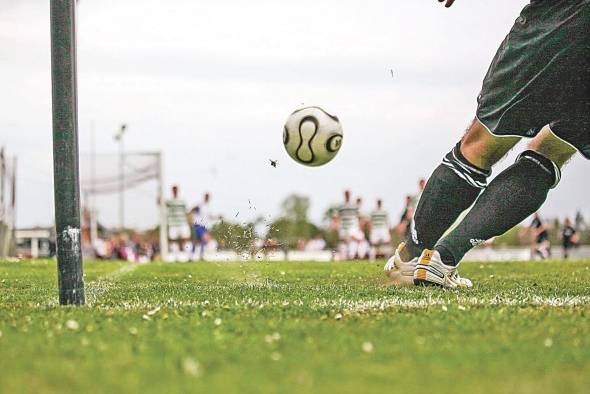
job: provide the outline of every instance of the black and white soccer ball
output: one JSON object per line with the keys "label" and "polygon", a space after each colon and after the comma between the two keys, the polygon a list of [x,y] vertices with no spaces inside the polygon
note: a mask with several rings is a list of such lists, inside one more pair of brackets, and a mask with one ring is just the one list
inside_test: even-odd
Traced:
{"label": "black and white soccer ball", "polygon": [[309,166],[320,166],[325,164],[332,160],[338,152],[342,144],[343,134],[341,123],[337,117],[328,113],[319,107],[306,107],[295,111],[289,117],[286,122],[283,133],[283,142],[287,152],[291,158],[300,163]]}

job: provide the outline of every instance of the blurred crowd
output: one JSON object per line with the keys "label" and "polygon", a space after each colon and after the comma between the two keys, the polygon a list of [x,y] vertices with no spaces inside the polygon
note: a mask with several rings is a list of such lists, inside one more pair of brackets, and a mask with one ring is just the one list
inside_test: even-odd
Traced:
{"label": "blurred crowd", "polygon": [[[335,260],[348,260],[385,258],[392,254],[394,246],[401,240],[411,237],[413,215],[426,184],[425,179],[418,179],[416,192],[405,196],[402,210],[396,221],[392,220],[381,199],[376,199],[368,211],[364,207],[363,197],[353,195],[350,190],[344,190],[342,202],[328,211],[326,225],[310,236],[299,236],[290,244],[284,241],[285,233],[278,230],[257,236],[253,228],[229,224],[222,228],[217,227],[217,240],[211,234],[212,226],[220,225],[220,217],[212,214],[210,207],[211,195],[205,192],[199,202],[190,208],[180,196],[179,186],[171,187],[171,197],[165,202],[167,226],[165,231],[168,243],[166,256],[168,261],[193,261],[202,260],[206,253],[224,249],[254,256],[261,252],[265,254],[278,250],[285,252],[289,249],[312,253],[330,250]],[[89,231],[83,231],[83,246],[85,255],[99,259],[117,259],[146,263],[162,256],[158,229],[142,233],[130,231],[118,232],[109,232],[103,229],[100,235],[90,242]],[[517,235],[519,244],[529,242],[531,250],[531,258],[550,258],[556,242],[560,243],[562,252],[560,257],[568,258],[572,249],[580,246],[580,234],[587,229],[582,215],[578,212],[573,220],[567,218],[563,221],[545,222],[537,212],[528,226],[520,227]],[[491,248],[497,240],[487,240],[483,247]]]}

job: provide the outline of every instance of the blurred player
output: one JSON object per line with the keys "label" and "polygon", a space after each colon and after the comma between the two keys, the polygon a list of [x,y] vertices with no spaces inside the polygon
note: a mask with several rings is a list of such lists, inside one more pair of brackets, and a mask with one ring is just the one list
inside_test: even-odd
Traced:
{"label": "blurred player", "polygon": [[359,259],[365,259],[369,257],[370,249],[370,245],[367,239],[370,223],[369,219],[363,214],[362,207],[362,198],[358,197],[356,200],[357,211],[358,221],[358,225],[360,232],[358,238],[357,252],[355,257]]}
{"label": "blurred player", "polygon": [[412,196],[412,207],[414,210],[417,206],[421,196],[426,186],[427,182],[425,178],[419,178],[418,183],[418,192],[416,195]]}
{"label": "blurred player", "polygon": [[570,250],[578,245],[578,236],[576,231],[571,222],[569,218],[566,218],[564,222],[564,226],[562,230],[562,236],[563,258],[568,259]]}
{"label": "blurred player", "polygon": [[[384,267],[394,283],[409,283],[457,288],[472,287],[471,281],[458,275],[457,266],[470,249],[495,236],[501,235],[523,221],[542,206],[550,190],[558,185],[563,167],[577,151],[590,159],[590,19],[590,2],[586,0],[535,0],[526,6],[497,52],[484,79],[482,88],[477,98],[476,116],[463,137],[448,153],[429,178],[414,215],[410,237],[399,245],[393,259]],[[522,137],[531,138],[528,149],[520,154],[514,164],[500,173],[488,184],[492,167],[516,145]],[[470,207],[469,211],[457,226],[447,232],[453,223]],[[450,7],[455,1],[446,0],[446,6]],[[406,274],[413,270],[412,279]]]}
{"label": "blurred player", "polygon": [[358,208],[357,204],[353,203],[351,199],[350,191],[346,190],[344,193],[344,202],[338,209],[338,214],[339,236],[341,248],[341,254],[347,259],[353,259],[357,256],[359,242],[363,240],[364,236],[359,225]]}
{"label": "blurred player", "polygon": [[411,224],[414,212],[418,204],[420,198],[424,190],[427,181],[423,178],[419,178],[418,183],[418,193],[414,195],[407,195],[405,201],[404,211],[402,213],[397,229],[398,234],[408,237],[410,236]]}
{"label": "blurred player", "polygon": [[383,246],[388,245],[391,240],[390,230],[387,211],[383,209],[382,200],[378,198],[376,205],[376,209],[370,213],[370,236],[371,250],[370,255],[372,261],[376,258],[384,256]]}
{"label": "blurred player", "polygon": [[537,255],[539,255],[541,259],[545,259],[549,258],[551,254],[550,245],[549,235],[546,227],[539,214],[536,212],[531,223],[530,227],[533,236],[531,248],[531,258],[533,258]]}
{"label": "blurred player", "polygon": [[166,206],[168,230],[168,236],[170,248],[170,257],[171,261],[186,261],[188,258],[186,253],[190,247],[191,230],[188,223],[186,203],[179,197],[179,188],[175,184],[172,188],[172,198],[166,201]]}
{"label": "blurred player", "polygon": [[194,233],[193,256],[194,261],[196,258],[198,248],[198,259],[203,261],[205,247],[210,240],[209,227],[213,219],[210,213],[209,207],[210,199],[210,193],[205,193],[203,197],[203,201],[193,208],[191,211],[192,216]]}
{"label": "blurred player", "polygon": [[414,211],[414,207],[413,200],[411,195],[407,195],[405,198],[405,204],[397,227],[397,231],[399,235],[403,235],[409,237],[410,226]]}

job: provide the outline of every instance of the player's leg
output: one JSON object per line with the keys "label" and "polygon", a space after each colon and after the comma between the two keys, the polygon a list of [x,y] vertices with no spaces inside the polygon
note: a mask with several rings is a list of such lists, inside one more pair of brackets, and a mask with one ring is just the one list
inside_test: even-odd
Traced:
{"label": "player's leg", "polygon": [[192,233],[191,241],[192,247],[190,253],[190,261],[196,261],[197,257],[197,249],[199,244],[199,240],[197,224],[193,224],[192,227],[193,232]]}
{"label": "player's leg", "polygon": [[376,258],[379,245],[379,240],[377,236],[375,228],[371,228],[369,238],[370,245],[369,254],[369,260],[374,262]]}
{"label": "player's leg", "polygon": [[558,138],[546,126],[529,145],[530,150],[523,152],[514,164],[502,172],[491,182],[459,225],[437,243],[434,251],[425,250],[419,260],[414,273],[414,284],[436,284],[446,287],[471,287],[471,282],[458,276],[456,267],[467,251],[493,237],[504,233],[538,210],[545,200],[550,189],[556,186],[560,178],[560,169],[577,150]]}
{"label": "player's leg", "polygon": [[348,241],[347,232],[344,228],[339,228],[338,231],[338,247],[337,245],[338,253],[338,260],[346,260],[348,257]]}
{"label": "player's leg", "polygon": [[169,251],[169,255],[168,260],[172,262],[177,261],[178,255],[180,249],[178,243],[179,238],[179,234],[177,226],[169,226],[168,229]]}
{"label": "player's leg", "polygon": [[436,247],[444,264],[456,267],[468,250],[486,240],[504,233],[524,220],[540,208],[546,199],[548,192],[558,184],[561,176],[561,169],[577,150],[554,135],[547,126],[529,143],[529,149],[521,154],[514,164],[498,175],[489,185],[460,224],[439,242]]}
{"label": "player's leg", "polygon": [[361,239],[363,240],[358,241],[358,244],[357,255],[360,260],[364,260],[368,258],[370,248],[370,244],[369,243],[366,239]]}
{"label": "player's leg", "polygon": [[192,254],[193,245],[191,239],[191,230],[188,224],[179,225],[180,244],[182,249],[179,255],[179,261],[184,262],[189,261]]}
{"label": "player's leg", "polygon": [[424,249],[431,249],[450,226],[454,223],[461,213],[471,206],[477,197],[487,184],[487,179],[491,173],[491,167],[496,163],[519,141],[520,137],[498,137],[491,134],[479,120],[475,119],[460,142],[444,157],[442,162],[431,175],[421,196],[411,226],[411,235],[406,241],[407,245],[406,252],[402,258],[406,261],[419,256]]}
{"label": "player's leg", "polygon": [[205,249],[210,240],[210,234],[208,230],[204,225],[202,228],[202,233],[200,239],[200,253],[199,257],[202,262],[204,259]]}
{"label": "player's leg", "polygon": [[347,243],[347,260],[355,260],[357,257],[358,247],[358,243],[354,238],[350,237]]}
{"label": "player's leg", "polygon": [[[545,200],[549,190],[559,182],[560,169],[575,152],[574,146],[586,156],[590,158],[590,141],[588,85],[590,31],[587,26],[590,21],[590,4],[585,1],[542,2],[538,1],[526,7],[499,49],[488,71],[478,101],[477,117],[496,135],[510,135],[514,133],[526,137],[535,137],[528,151],[522,153],[514,164],[496,177],[489,185],[460,224],[437,244],[436,251],[421,258],[415,272],[415,279],[442,284],[438,277],[420,278],[431,264],[439,264],[440,271],[444,271],[444,286],[459,286],[454,281],[457,275],[453,268],[469,249],[487,239],[505,232],[534,212]],[[559,138],[548,128],[542,129],[548,122]]]}
{"label": "player's leg", "polygon": [[414,284],[414,271],[419,255],[426,249],[432,249],[439,239],[466,209],[470,207],[487,184],[487,179],[491,173],[491,167],[501,159],[520,139],[519,137],[499,137],[492,135],[479,120],[475,119],[460,142],[444,157],[442,162],[431,175],[421,196],[411,224],[411,231],[405,242],[399,245],[394,254],[385,265],[385,271],[392,280],[392,284]]}
{"label": "player's leg", "polygon": [[547,238],[544,243],[546,254],[546,258],[550,259],[552,256],[551,242],[549,238]]}

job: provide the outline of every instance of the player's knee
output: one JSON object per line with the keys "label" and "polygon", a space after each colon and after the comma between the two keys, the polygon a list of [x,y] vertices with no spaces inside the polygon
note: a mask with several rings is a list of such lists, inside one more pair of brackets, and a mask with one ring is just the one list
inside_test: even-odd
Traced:
{"label": "player's knee", "polygon": [[560,168],[571,159],[571,157],[577,152],[574,148],[559,138],[555,136],[549,128],[544,128],[539,134],[528,143],[529,150],[534,151],[550,160]]}
{"label": "player's knee", "polygon": [[443,159],[442,165],[448,168],[458,177],[474,188],[483,189],[487,186],[487,179],[491,174],[491,170],[481,168],[471,163],[461,152],[461,142],[459,142]]}
{"label": "player's knee", "polygon": [[479,167],[489,169],[501,159],[520,139],[519,137],[498,137],[491,134],[485,126],[476,118],[472,123],[463,137],[461,141],[461,152],[470,162]]}
{"label": "player's knee", "polygon": [[540,153],[533,150],[528,150],[523,152],[517,157],[516,161],[519,162],[526,160],[528,162],[533,164],[547,174],[551,182],[551,188],[555,188],[559,182],[561,178],[561,172],[559,166],[553,161],[547,157]]}

